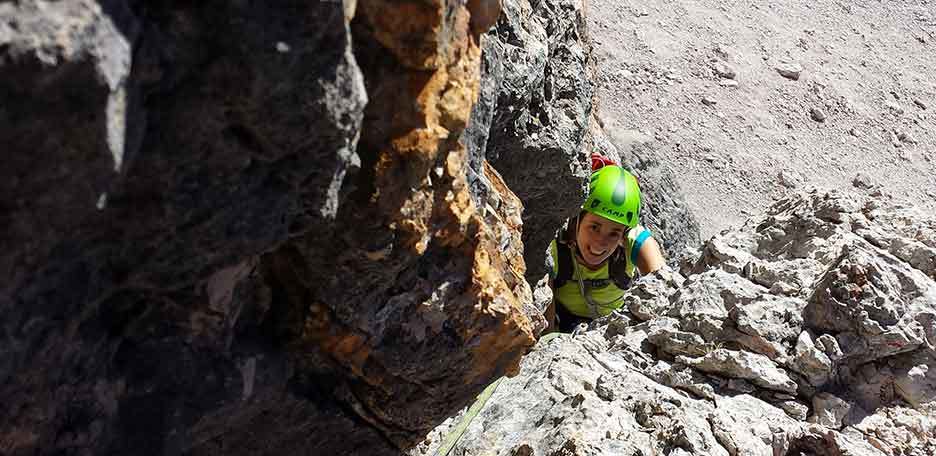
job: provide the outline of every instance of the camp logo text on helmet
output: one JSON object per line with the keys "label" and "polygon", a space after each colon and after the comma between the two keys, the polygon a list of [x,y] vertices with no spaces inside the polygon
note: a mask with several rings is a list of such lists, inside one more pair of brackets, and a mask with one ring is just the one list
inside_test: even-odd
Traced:
{"label": "camp logo text on helmet", "polygon": [[588,196],[581,209],[632,228],[638,223],[641,200],[640,190],[636,178],[626,170],[618,166],[610,165],[600,168],[591,175]]}

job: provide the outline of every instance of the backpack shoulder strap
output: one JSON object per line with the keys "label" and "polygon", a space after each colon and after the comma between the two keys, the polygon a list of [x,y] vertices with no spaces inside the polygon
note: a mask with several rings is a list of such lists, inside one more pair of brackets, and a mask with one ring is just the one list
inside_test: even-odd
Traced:
{"label": "backpack shoulder strap", "polygon": [[608,269],[609,277],[619,289],[624,290],[629,287],[633,279],[628,273],[627,256],[623,247],[618,247],[618,249],[613,253],[609,263]]}
{"label": "backpack shoulder strap", "polygon": [[572,217],[567,222],[565,227],[559,230],[556,237],[557,257],[557,273],[553,282],[555,290],[561,288],[566,282],[572,278],[573,272],[573,258],[570,244],[571,232],[576,225],[576,221],[577,217]]}

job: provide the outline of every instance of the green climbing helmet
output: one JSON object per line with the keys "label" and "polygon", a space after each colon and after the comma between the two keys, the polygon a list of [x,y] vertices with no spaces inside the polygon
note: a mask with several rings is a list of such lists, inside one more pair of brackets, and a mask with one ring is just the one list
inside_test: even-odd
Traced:
{"label": "green climbing helmet", "polygon": [[637,224],[641,206],[640,190],[636,178],[629,172],[617,165],[607,165],[599,169],[591,175],[588,196],[581,209],[590,212],[633,229]]}

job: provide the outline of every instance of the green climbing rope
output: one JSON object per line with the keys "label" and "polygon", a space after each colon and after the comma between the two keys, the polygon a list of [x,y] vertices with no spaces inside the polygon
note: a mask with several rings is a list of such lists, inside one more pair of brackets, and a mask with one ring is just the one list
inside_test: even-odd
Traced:
{"label": "green climbing rope", "polygon": [[[469,408],[457,425],[448,434],[436,453],[436,456],[447,456],[455,446],[461,437],[466,431],[472,421],[483,408],[488,399],[491,397],[505,377],[501,377],[486,387],[478,396],[475,402]],[[540,338],[538,344],[545,344],[562,333],[554,332],[545,335]]]}

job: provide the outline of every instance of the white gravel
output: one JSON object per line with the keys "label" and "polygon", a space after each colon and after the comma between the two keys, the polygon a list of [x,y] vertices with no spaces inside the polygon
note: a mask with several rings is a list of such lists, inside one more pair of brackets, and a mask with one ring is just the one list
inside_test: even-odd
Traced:
{"label": "white gravel", "polygon": [[[926,110],[936,102],[936,38],[936,20],[933,1],[869,2],[844,2],[805,0],[774,2],[741,1],[589,0],[587,11],[599,81],[598,114],[606,128],[636,130],[653,138],[653,153],[679,177],[688,204],[701,224],[703,240],[730,226],[738,226],[786,193],[807,186],[847,188],[860,172],[895,198],[935,208],[932,195],[936,194],[936,110]],[[782,76],[776,68],[793,63],[801,68],[798,81]],[[779,176],[798,176],[795,188],[783,185]],[[813,109],[822,113],[823,121],[814,120]]]}

